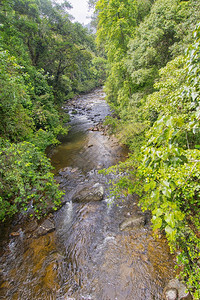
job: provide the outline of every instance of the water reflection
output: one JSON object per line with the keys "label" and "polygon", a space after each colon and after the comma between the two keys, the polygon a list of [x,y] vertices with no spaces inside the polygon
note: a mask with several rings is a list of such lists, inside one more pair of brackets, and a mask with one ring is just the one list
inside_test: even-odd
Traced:
{"label": "water reflection", "polygon": [[[62,168],[67,166],[78,167],[85,172],[98,168],[106,168],[117,163],[121,160],[124,161],[127,154],[127,150],[125,146],[120,146],[114,138],[110,138],[101,131],[91,131],[90,129],[95,127],[98,123],[103,121],[106,116],[110,114],[110,110],[104,99],[104,94],[101,89],[96,91],[96,92],[90,95],[90,97],[83,96],[78,100],[78,104],[74,104],[76,108],[76,115],[71,114],[71,120],[70,124],[71,128],[68,135],[61,139],[62,144],[53,149],[49,154],[56,173]],[[74,108],[72,108],[68,111],[72,112]]]}

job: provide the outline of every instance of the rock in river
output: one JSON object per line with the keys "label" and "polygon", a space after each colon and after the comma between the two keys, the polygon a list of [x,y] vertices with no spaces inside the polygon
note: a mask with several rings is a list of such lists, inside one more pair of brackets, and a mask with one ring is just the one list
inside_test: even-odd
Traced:
{"label": "rock in river", "polygon": [[51,216],[50,217],[43,221],[39,226],[36,232],[37,237],[38,236],[42,236],[47,234],[55,230],[55,225],[53,220]]}
{"label": "rock in river", "polygon": [[144,215],[135,215],[137,216],[133,216],[128,218],[121,223],[119,227],[121,231],[131,227],[131,228],[136,227],[143,225],[145,225],[145,219],[146,219]]}
{"label": "rock in river", "polygon": [[72,201],[75,202],[85,202],[96,201],[100,201],[103,199],[104,191],[104,186],[98,183],[94,183],[96,184],[85,184],[81,186],[77,189],[72,197]]}
{"label": "rock in river", "polygon": [[172,279],[167,285],[164,290],[163,295],[163,299],[166,300],[192,300],[192,296],[191,295],[187,290],[186,286],[183,284],[177,279]]}

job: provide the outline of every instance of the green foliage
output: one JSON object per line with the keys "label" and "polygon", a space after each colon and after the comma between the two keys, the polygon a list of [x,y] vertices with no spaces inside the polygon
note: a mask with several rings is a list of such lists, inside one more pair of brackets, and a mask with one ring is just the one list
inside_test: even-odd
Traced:
{"label": "green foliage", "polygon": [[[58,111],[53,107],[53,93],[47,83],[46,75],[43,75],[43,71],[36,71],[34,68],[30,69],[32,78],[31,79],[29,74],[25,72],[24,67],[17,64],[16,58],[10,55],[8,51],[0,51],[0,58],[1,56],[0,65],[1,74],[0,77],[1,94],[0,115],[0,126],[1,136],[14,142],[21,141],[28,138],[30,140],[36,130],[42,129],[47,132],[48,138],[51,136],[52,144],[56,136],[60,133],[67,133],[67,129],[63,129]],[[33,139],[36,140],[37,132]]]}
{"label": "green foliage", "polygon": [[107,116],[105,119],[104,124],[106,126],[108,126],[109,130],[109,134],[113,134],[117,132],[116,131],[118,127],[119,122],[118,121],[117,119],[111,116]]}
{"label": "green foliage", "polygon": [[32,135],[28,140],[30,143],[35,145],[40,151],[45,152],[46,148],[51,145],[54,144],[54,145],[58,143],[60,143],[59,142],[52,131],[45,131],[42,129],[40,129]]}
{"label": "green foliage", "polygon": [[137,20],[138,24],[142,21],[144,20],[145,16],[147,16],[149,13],[152,5],[154,1],[155,0],[137,0]]}
{"label": "green foliage", "polygon": [[[88,32],[88,30],[78,23],[71,23],[70,16],[67,10],[71,7],[67,1],[62,4],[58,4],[48,0],[39,1],[35,0],[29,1],[13,0],[8,3],[4,0],[2,4],[2,9],[0,13],[0,22],[2,25],[0,29],[2,36],[2,45],[5,50],[9,50],[11,55],[17,57],[19,64],[29,68],[30,64],[38,69],[43,69],[45,74],[49,74],[47,80],[49,85],[53,86],[53,90],[56,102],[59,103],[73,95],[73,93],[79,93],[95,87],[99,79],[95,80],[91,69],[93,56],[98,56],[96,50],[94,40],[94,36]],[[88,85],[88,79],[90,82]]]}
{"label": "green foliage", "polygon": [[63,125],[68,121],[61,110],[61,103],[79,93],[88,91],[103,84],[105,76],[105,58],[98,57],[93,36],[80,23],[72,23],[68,10],[72,7],[67,0],[60,4],[50,0],[2,0],[0,4],[0,107],[0,138],[8,141],[7,146],[2,145],[0,162],[1,174],[1,190],[0,194],[1,212],[0,222],[18,211],[25,210],[32,205],[34,210],[37,215],[44,211],[45,203],[50,200],[50,192],[56,203],[60,196],[59,192],[50,172],[50,165],[44,153],[47,146],[58,143],[57,136],[67,134],[69,128]]}
{"label": "green foliage", "polygon": [[[161,75],[165,81],[165,77],[161,74],[160,68],[165,66],[175,55],[179,54],[180,58],[175,57],[174,64],[179,64],[179,70],[175,67],[169,65],[168,68],[171,72],[171,81],[165,82],[166,88],[162,88],[163,98],[168,85],[175,82],[181,86],[181,82],[184,82],[184,76],[181,75],[181,69],[184,63],[181,59],[183,59],[184,49],[191,41],[191,30],[195,27],[196,21],[192,14],[198,15],[199,7],[196,1],[192,0],[191,3],[181,3],[177,0],[163,1],[165,0],[149,1],[133,1],[131,5],[126,4],[126,14],[121,7],[124,3],[120,1],[98,1],[96,7],[98,14],[99,22],[97,34],[97,41],[101,47],[103,43],[108,58],[107,69],[107,77],[105,85],[105,91],[107,96],[107,100],[120,119],[116,130],[120,139],[124,142],[128,144],[131,150],[139,152],[139,148],[143,143],[145,130],[155,122],[158,117],[158,113],[157,100],[146,98],[159,88],[154,83]],[[124,13],[123,19],[127,21],[127,27],[121,26],[122,34],[117,34],[116,28],[121,20],[117,17],[121,16],[121,11]],[[172,110],[174,103],[177,110],[181,109],[179,105],[176,106],[178,98],[172,104]],[[123,32],[126,34],[126,39],[122,40]],[[156,93],[152,95],[156,99],[157,99]],[[117,15],[118,9],[120,12],[119,16]],[[112,20],[112,24],[108,23]]]}
{"label": "green foliage", "polygon": [[136,25],[136,1],[122,0],[124,1],[111,1],[99,0],[96,5],[96,9],[98,12],[98,18],[97,43],[99,46],[103,43],[107,57],[108,61],[107,66],[107,79],[105,89],[107,96],[108,101],[116,106],[124,105],[122,103],[126,102],[130,94],[129,85],[129,78],[124,61],[126,56],[128,43],[130,38],[134,33],[134,28]]}
{"label": "green foliage", "polygon": [[23,142],[16,144],[1,142],[0,159],[0,221],[2,221],[18,212],[27,212],[35,215],[39,218],[44,213],[48,205],[53,205],[56,207],[60,204],[60,200],[63,193],[58,188],[53,178],[53,174],[51,172],[51,166],[49,161],[41,151],[31,143]]}
{"label": "green foliage", "polygon": [[[135,25],[135,21],[136,7],[135,1],[131,1],[127,0],[119,1],[117,0],[113,1],[99,0],[97,3],[96,8],[99,12],[99,17],[98,15],[99,20],[97,36],[97,42],[100,43],[104,40],[106,52],[108,53],[109,60],[112,59],[113,49],[114,47],[117,51],[121,50],[123,52],[127,50],[127,46],[129,39],[132,34],[132,29]],[[121,53],[117,53],[117,57],[118,55]]]}
{"label": "green foliage", "polygon": [[32,133],[33,127],[33,122],[30,116],[29,112],[29,108],[32,103],[30,97],[27,92],[27,88],[23,79],[22,73],[23,67],[18,65],[15,58],[11,56],[7,51],[0,50],[0,81],[1,93],[0,97],[1,101],[0,106],[0,129],[1,135],[13,141],[22,140],[26,137]]}
{"label": "green foliage", "polygon": [[97,57],[95,56],[92,61],[92,63],[91,72],[96,82],[97,87],[98,86],[102,86],[104,84],[106,77],[106,59],[102,57]]}
{"label": "green foliage", "polygon": [[173,45],[178,41],[176,34],[176,27],[180,22],[180,18],[177,17],[181,8],[177,0],[166,1],[162,0],[156,0],[153,5],[150,13],[143,22],[140,23],[137,29],[135,37],[129,42],[129,56],[127,62],[128,69],[132,79],[135,89],[142,88],[152,88],[155,79],[158,75],[158,69],[162,67],[172,58],[171,47]]}

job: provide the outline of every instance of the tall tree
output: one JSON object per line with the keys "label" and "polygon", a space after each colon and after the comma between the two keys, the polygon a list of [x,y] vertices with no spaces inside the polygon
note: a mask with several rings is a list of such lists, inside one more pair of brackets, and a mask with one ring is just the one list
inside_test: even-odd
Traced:
{"label": "tall tree", "polygon": [[[108,61],[108,70],[106,88],[107,96],[108,100],[112,103],[119,104],[124,101],[126,101],[127,94],[122,96],[121,89],[128,87],[129,77],[124,62],[126,55],[127,51],[128,43],[134,32],[134,28],[136,25],[136,1],[126,0],[121,1],[117,0],[99,0],[96,5],[96,9],[98,12],[98,19],[97,42],[99,46],[104,45],[105,51],[107,55]],[[125,91],[129,94],[129,90]]]}

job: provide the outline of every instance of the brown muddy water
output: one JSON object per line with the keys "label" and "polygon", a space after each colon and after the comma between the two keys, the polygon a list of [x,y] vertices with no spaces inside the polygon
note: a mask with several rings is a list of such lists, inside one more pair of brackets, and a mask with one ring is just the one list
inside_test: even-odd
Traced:
{"label": "brown muddy water", "polygon": [[[82,96],[70,104],[71,124],[71,129],[68,135],[62,139],[62,143],[49,153],[57,178],[61,186],[66,192],[66,204],[52,216],[50,222],[55,225],[46,233],[38,230],[38,225],[34,220],[24,226],[14,225],[5,239],[6,227],[1,237],[1,249],[0,272],[1,277],[0,290],[0,299],[15,299],[30,300],[34,299],[83,300],[161,300],[163,289],[167,282],[174,277],[173,266],[173,258],[170,254],[166,241],[162,238],[157,240],[153,238],[148,218],[141,212],[137,205],[137,198],[133,196],[113,202],[109,189],[109,181],[116,179],[111,175],[100,175],[97,170],[104,167],[108,167],[122,160],[127,156],[127,150],[118,144],[114,138],[110,138],[101,131],[97,131],[98,123],[110,113],[109,108],[105,101],[103,92],[99,89],[87,95]],[[104,197],[102,201],[85,203],[72,203],[71,199],[74,192],[81,184],[98,182],[105,187]],[[120,225],[125,219],[138,216],[147,218],[145,223],[120,230]]]}

